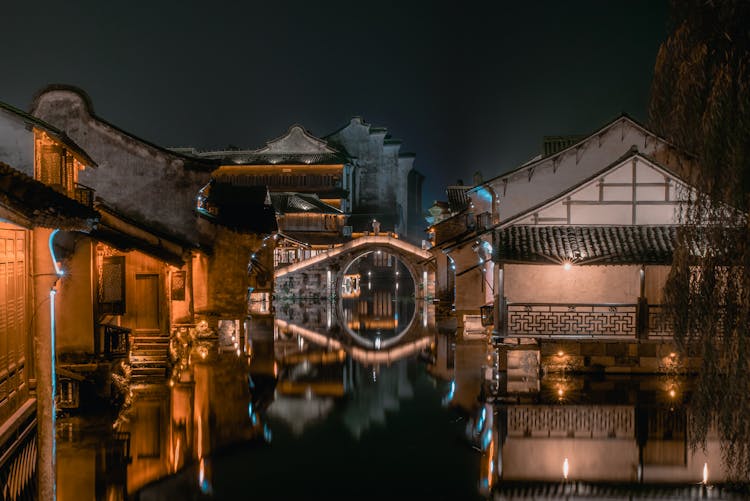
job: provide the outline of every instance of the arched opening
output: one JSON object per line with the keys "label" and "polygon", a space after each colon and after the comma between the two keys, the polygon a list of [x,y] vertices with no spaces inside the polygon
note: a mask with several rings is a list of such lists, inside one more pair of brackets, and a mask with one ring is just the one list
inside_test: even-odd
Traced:
{"label": "arched opening", "polygon": [[352,260],[343,271],[339,291],[339,312],[344,328],[351,337],[361,345],[376,349],[384,348],[394,344],[406,333],[414,320],[416,312],[415,300],[416,282],[414,273],[406,263],[396,255],[383,249],[369,250]]}

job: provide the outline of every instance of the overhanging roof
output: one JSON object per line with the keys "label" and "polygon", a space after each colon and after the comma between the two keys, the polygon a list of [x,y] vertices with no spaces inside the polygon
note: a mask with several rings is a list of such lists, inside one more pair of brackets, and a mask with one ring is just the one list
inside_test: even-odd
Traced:
{"label": "overhanging roof", "polygon": [[5,164],[0,162],[0,203],[21,217],[30,226],[90,232],[99,216],[95,211],[44,184]]}
{"label": "overhanging roof", "polygon": [[493,260],[506,263],[550,264],[571,262],[577,265],[598,264],[670,264],[677,240],[677,226],[557,226],[519,225],[497,230],[495,234],[495,245]]}

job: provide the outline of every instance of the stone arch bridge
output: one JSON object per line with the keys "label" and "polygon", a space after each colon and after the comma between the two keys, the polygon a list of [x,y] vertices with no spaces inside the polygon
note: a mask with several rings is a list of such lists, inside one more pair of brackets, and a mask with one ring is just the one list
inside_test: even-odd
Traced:
{"label": "stone arch bridge", "polygon": [[328,250],[310,258],[275,270],[275,294],[277,298],[324,298],[339,297],[346,271],[354,261],[370,253],[381,251],[396,256],[407,267],[415,282],[415,294],[417,299],[430,299],[434,297],[435,281],[435,262],[430,252],[396,237],[391,234],[361,236],[342,245]]}

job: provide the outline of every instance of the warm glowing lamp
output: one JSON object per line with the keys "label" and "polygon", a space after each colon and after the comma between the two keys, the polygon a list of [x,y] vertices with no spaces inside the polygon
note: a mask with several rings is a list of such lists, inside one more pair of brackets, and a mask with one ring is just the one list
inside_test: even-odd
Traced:
{"label": "warm glowing lamp", "polygon": [[569,472],[569,463],[568,458],[565,458],[563,464],[563,475],[565,480],[569,479],[568,478]]}
{"label": "warm glowing lamp", "polygon": [[702,473],[702,482],[705,486],[707,484],[708,480],[708,468],[707,463],[704,463]]}
{"label": "warm glowing lamp", "polygon": [[565,262],[563,265],[564,270],[568,271],[572,268],[572,264],[569,262]]}

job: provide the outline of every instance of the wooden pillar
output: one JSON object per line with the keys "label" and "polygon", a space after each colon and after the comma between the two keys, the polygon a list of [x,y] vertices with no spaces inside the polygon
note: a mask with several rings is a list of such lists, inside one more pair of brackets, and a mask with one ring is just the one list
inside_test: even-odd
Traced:
{"label": "wooden pillar", "polygon": [[494,330],[493,334],[503,336],[505,332],[504,319],[505,300],[504,295],[504,267],[502,263],[495,263],[493,272],[494,306],[493,310]]}
{"label": "wooden pillar", "polygon": [[647,299],[645,296],[645,266],[641,265],[639,272],[639,294],[637,306],[637,324],[636,328],[637,330],[636,334],[639,339],[648,339],[648,304]]}

